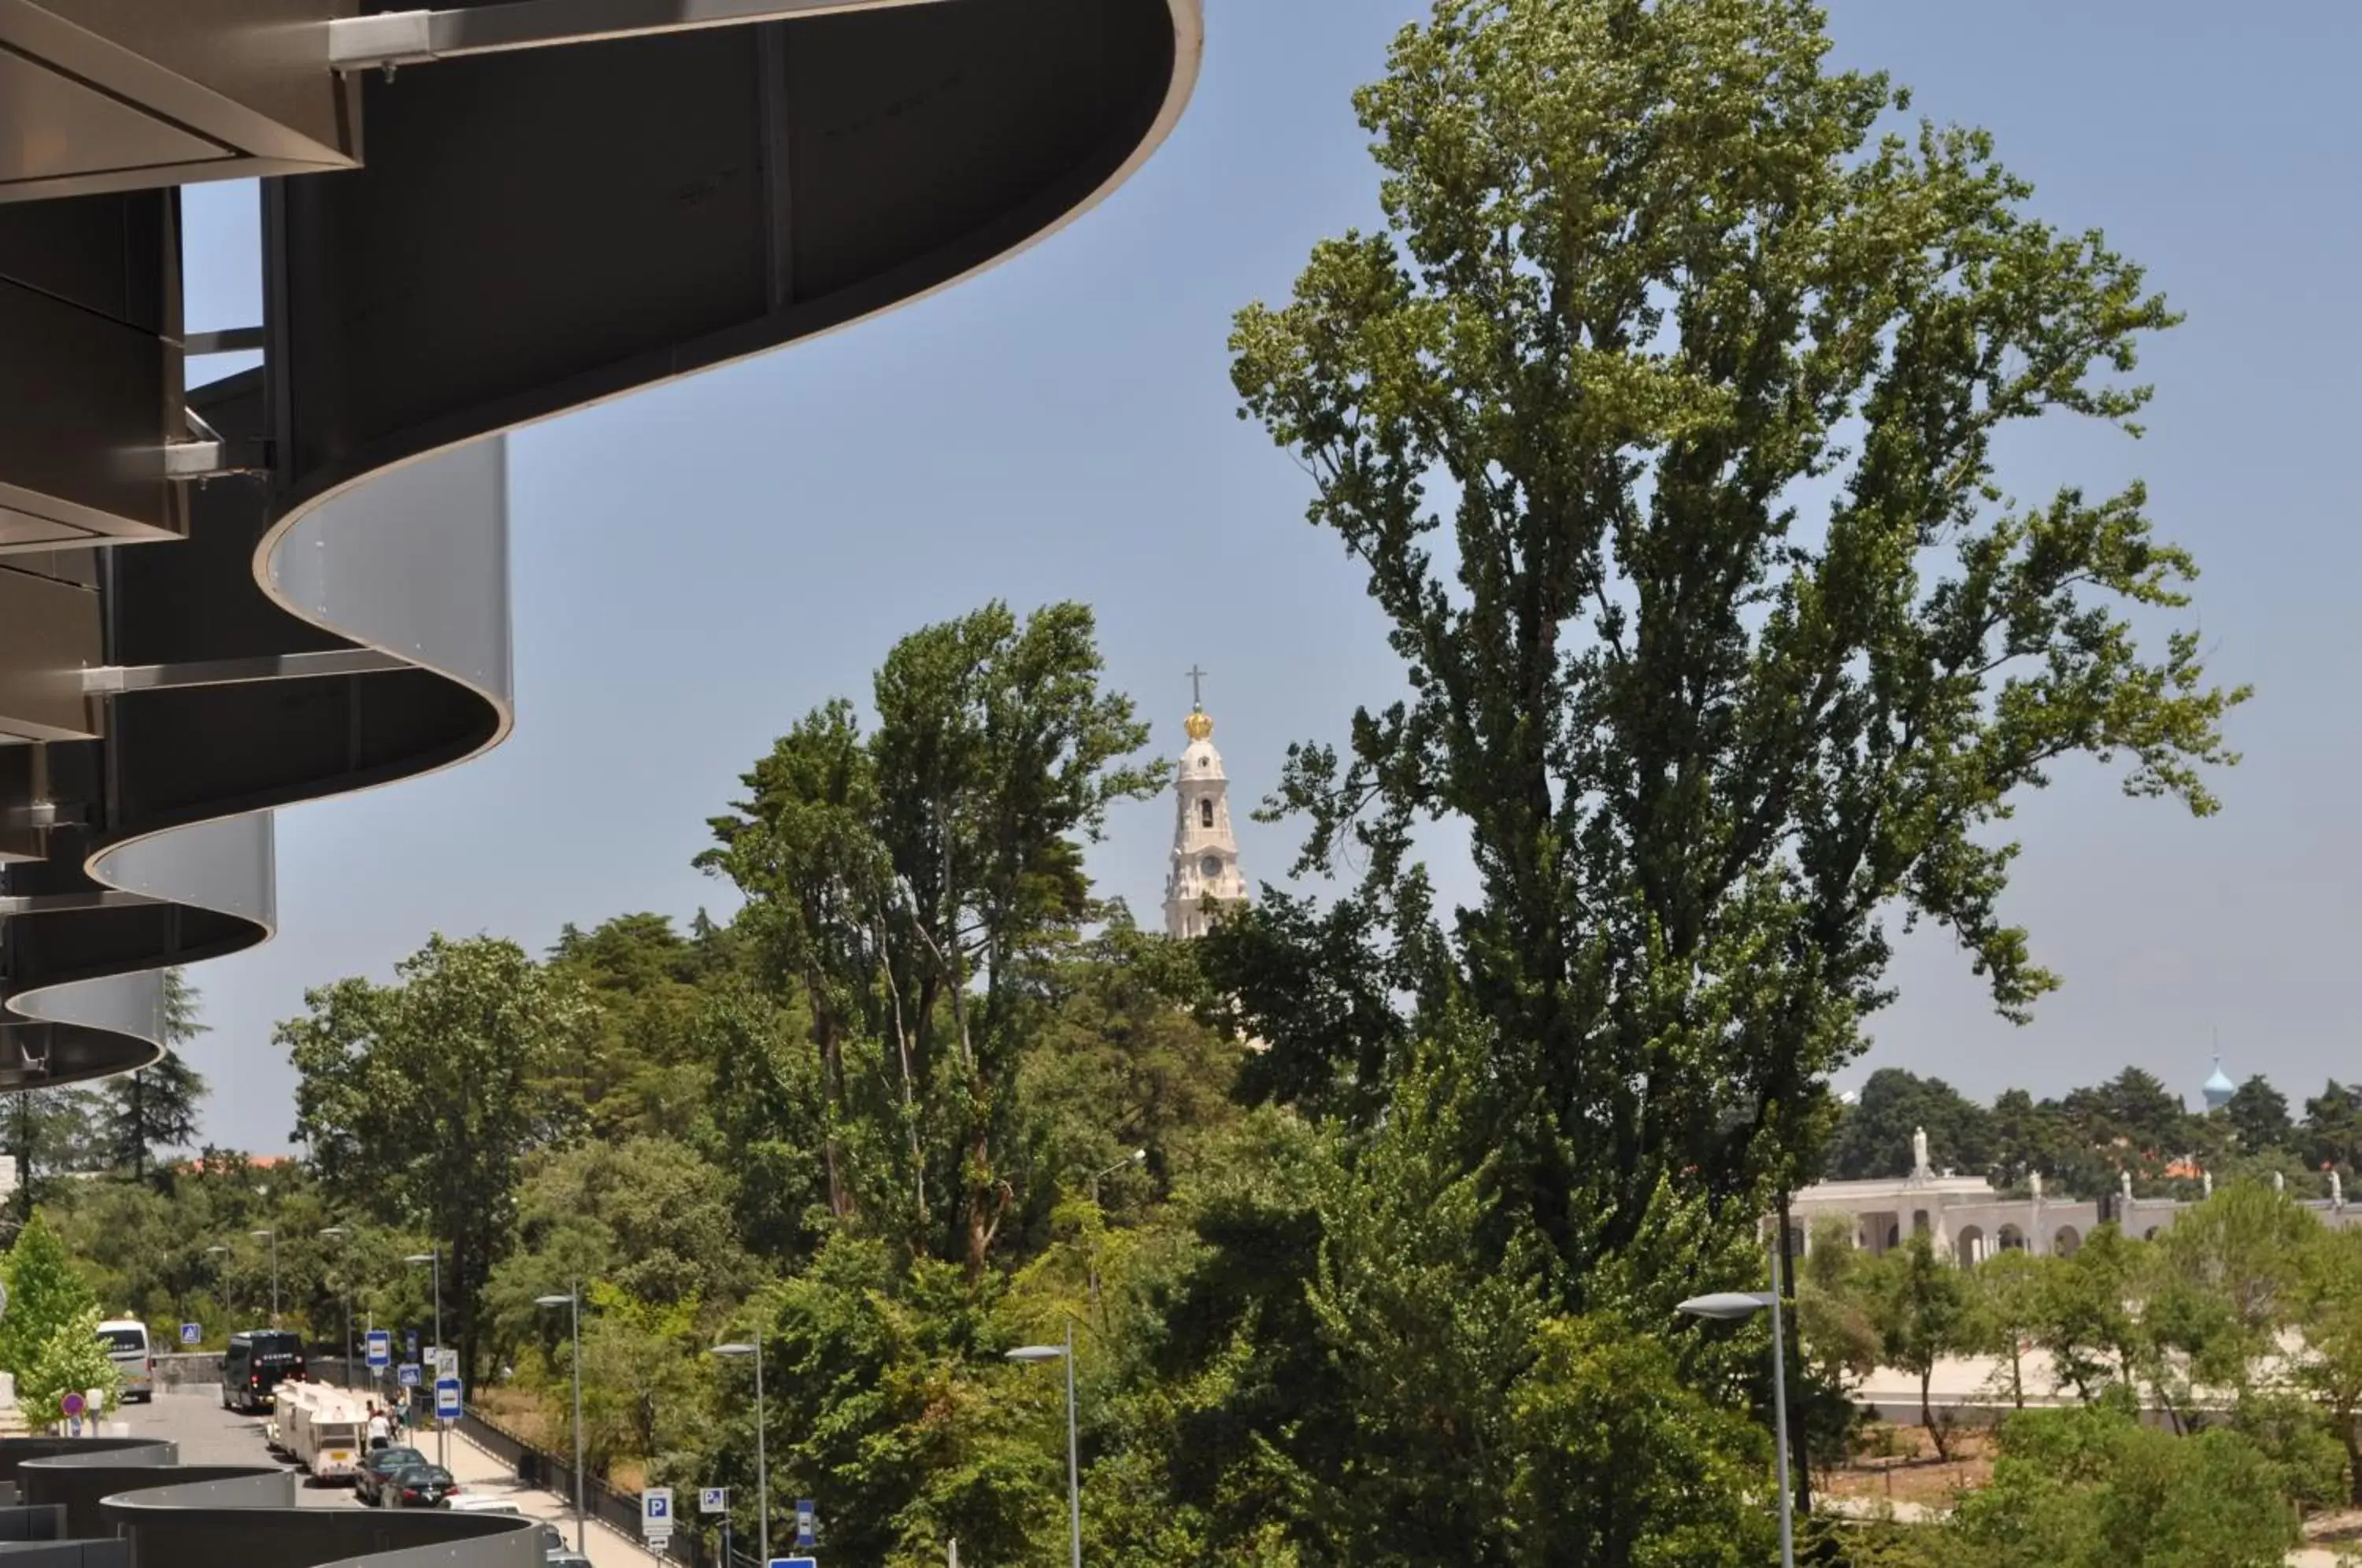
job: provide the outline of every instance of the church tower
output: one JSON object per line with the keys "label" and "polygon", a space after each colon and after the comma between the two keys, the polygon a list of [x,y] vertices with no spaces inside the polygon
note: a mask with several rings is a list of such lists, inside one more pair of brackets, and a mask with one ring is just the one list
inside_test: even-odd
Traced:
{"label": "church tower", "polygon": [[1164,908],[1167,935],[1178,938],[1202,937],[1209,922],[1202,901],[1209,897],[1223,905],[1242,905],[1247,898],[1227,800],[1227,781],[1220,756],[1210,742],[1214,723],[1202,708],[1202,670],[1192,668],[1193,708],[1184,724],[1188,740],[1180,760],[1175,782],[1176,824]]}

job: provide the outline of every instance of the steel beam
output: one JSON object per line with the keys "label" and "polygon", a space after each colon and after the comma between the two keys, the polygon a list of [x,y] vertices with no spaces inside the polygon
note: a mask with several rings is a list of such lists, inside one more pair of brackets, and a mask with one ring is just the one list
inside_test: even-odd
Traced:
{"label": "steel beam", "polygon": [[488,53],[936,3],[943,0],[515,0],[509,4],[450,10],[415,10],[337,18],[329,23],[329,65],[337,72],[366,71]]}

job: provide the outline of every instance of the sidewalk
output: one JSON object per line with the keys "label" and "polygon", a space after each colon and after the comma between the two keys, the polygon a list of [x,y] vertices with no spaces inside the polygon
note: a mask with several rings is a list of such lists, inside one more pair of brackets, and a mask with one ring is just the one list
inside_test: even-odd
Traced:
{"label": "sidewalk", "polygon": [[[518,1483],[513,1470],[454,1430],[447,1434],[448,1470],[468,1494],[513,1501],[523,1514],[558,1525],[570,1546],[575,1535],[570,1499]],[[587,1523],[584,1550],[596,1568],[652,1568],[662,1561],[634,1540],[594,1518]],[[428,1430],[414,1432],[406,1441],[433,1458],[436,1434]]]}

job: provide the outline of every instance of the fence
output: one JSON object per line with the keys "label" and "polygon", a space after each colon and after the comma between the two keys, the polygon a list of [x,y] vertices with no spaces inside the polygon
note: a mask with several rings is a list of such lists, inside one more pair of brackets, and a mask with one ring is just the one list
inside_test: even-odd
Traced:
{"label": "fence", "polygon": [[[471,1407],[466,1407],[456,1430],[511,1468],[521,1483],[543,1489],[572,1501],[575,1472],[570,1459],[539,1450]],[[636,1540],[640,1538],[641,1516],[639,1498],[617,1490],[594,1474],[584,1477],[583,1503],[586,1513]],[[678,1531],[668,1540],[665,1557],[688,1568],[720,1568],[719,1552],[704,1542],[702,1526],[692,1514],[680,1521],[690,1528]]]}

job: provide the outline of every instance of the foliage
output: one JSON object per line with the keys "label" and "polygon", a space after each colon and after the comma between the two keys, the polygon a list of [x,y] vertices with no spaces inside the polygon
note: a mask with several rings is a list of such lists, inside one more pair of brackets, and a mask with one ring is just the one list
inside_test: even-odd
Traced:
{"label": "foliage", "polygon": [[17,1373],[20,1379],[32,1371],[61,1328],[89,1316],[94,1325],[99,1306],[56,1231],[39,1209],[19,1231],[2,1269],[7,1292],[5,1312],[0,1312],[0,1367]]}
{"label": "foliage", "polygon": [[1958,1509],[1956,1533],[1969,1561],[2003,1568],[2275,1568],[2297,1540],[2295,1512],[2285,1505],[2271,1462],[2259,1447],[2235,1431],[2217,1430],[2180,1439],[2103,1408],[2018,1412],[2005,1421],[1992,1485],[1970,1496]]}
{"label": "foliage", "polygon": [[120,1372],[99,1336],[100,1311],[94,1305],[83,1307],[57,1321],[30,1342],[29,1356],[17,1373],[17,1394],[21,1408],[50,1420],[63,1416],[59,1402],[68,1393],[99,1390],[111,1401],[119,1385]]}
{"label": "foliage", "polygon": [[1981,1174],[1993,1163],[1992,1137],[1987,1110],[1938,1078],[1925,1078],[1899,1069],[1884,1068],[1872,1073],[1863,1086],[1857,1102],[1843,1112],[1830,1144],[1825,1172],[1829,1178],[1901,1177],[1911,1172],[1913,1136],[1922,1129],[1927,1133],[1931,1163],[1936,1168]]}
{"label": "foliage", "polygon": [[163,1054],[153,1066],[115,1079],[105,1090],[108,1106],[106,1142],[110,1162],[138,1181],[152,1179],[161,1186],[170,1184],[171,1169],[158,1162],[159,1151],[190,1145],[197,1137],[205,1082],[179,1055],[179,1048],[206,1030],[199,1020],[200,995],[180,968],[163,973],[161,1011]]}
{"label": "foliage", "polygon": [[1870,1278],[1866,1293],[1886,1364],[1916,1375],[1919,1381],[1922,1419],[1940,1459],[1948,1457],[1948,1435],[1945,1425],[1937,1421],[1929,1397],[1934,1367],[1944,1358],[1975,1350],[1977,1338],[1972,1296],[1964,1276],[1948,1260],[1937,1254],[1926,1234],[1917,1232],[1880,1259]]}
{"label": "foliage", "polygon": [[592,1014],[579,983],[534,964],[515,944],[484,937],[455,942],[438,935],[398,967],[398,984],[381,988],[354,977],[306,993],[307,1017],[281,1023],[273,1038],[290,1053],[299,1074],[295,1137],[307,1144],[321,1177],[354,1194],[380,1220],[414,1226],[448,1241],[444,1277],[454,1287],[463,1369],[473,1370],[479,1331],[473,1302],[511,1239],[518,1169],[529,1153],[560,1140],[577,1117],[573,1101],[549,1091],[558,1071],[586,1050]]}
{"label": "foliage", "polygon": [[[1881,76],[1826,71],[1821,14],[1802,3],[1624,5],[1620,0],[1442,0],[1355,102],[1380,168],[1385,229],[1318,245],[1287,304],[1242,311],[1231,339],[1243,409],[1314,476],[1310,513],[1362,568],[1411,681],[1410,701],[1355,715],[1349,749],[1294,749],[1277,803],[1308,821],[1308,868],[1367,855],[1360,907],[1376,936],[1445,967],[1422,903],[1395,911],[1419,818],[1449,816],[1468,830],[1483,896],[1454,917],[1449,978],[1494,1025],[1502,1052],[1489,1112],[1509,1192],[1577,1279],[1631,1240],[1661,1179],[1736,1198],[1807,1170],[1827,1118],[1826,1075],[1859,1048],[1860,1019],[1884,1002],[1889,908],[1951,927],[2010,1017],[2056,984],[1997,910],[2015,848],[1986,835],[2063,760],[2128,756],[2127,790],[2212,812],[2204,770],[2230,761],[2220,723],[2244,693],[2208,685],[2193,629],[2144,653],[2132,622],[2185,607],[2191,558],[2154,536],[2143,490],[2010,502],[1993,456],[2007,428],[2058,412],[2130,427],[2149,393],[2121,379],[2172,313],[2097,233],[2065,234],[2036,219],[1982,132],[1926,127],[1914,138],[1875,131],[1907,99]],[[1210,949],[1220,982],[1298,931],[1252,921]],[[1358,1055],[1332,1039],[1332,1076]]]}

